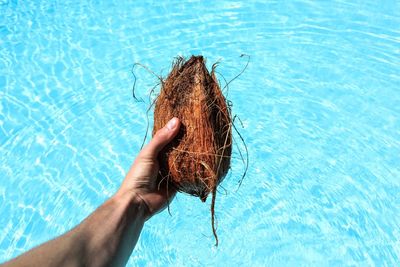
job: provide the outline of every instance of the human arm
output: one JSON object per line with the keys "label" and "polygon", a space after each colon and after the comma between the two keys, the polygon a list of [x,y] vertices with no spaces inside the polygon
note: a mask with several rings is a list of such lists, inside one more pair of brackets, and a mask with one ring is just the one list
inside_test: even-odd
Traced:
{"label": "human arm", "polygon": [[163,186],[159,187],[157,178],[159,167],[157,157],[162,148],[175,137],[179,129],[179,120],[174,118],[163,128],[158,131],[150,142],[141,151],[130,169],[117,193],[109,199],[80,224],[65,234],[41,245],[4,264],[4,267],[21,266],[96,266],[125,266],[140,234],[142,228],[146,220],[156,213],[164,209],[166,205],[174,195],[173,189]]}

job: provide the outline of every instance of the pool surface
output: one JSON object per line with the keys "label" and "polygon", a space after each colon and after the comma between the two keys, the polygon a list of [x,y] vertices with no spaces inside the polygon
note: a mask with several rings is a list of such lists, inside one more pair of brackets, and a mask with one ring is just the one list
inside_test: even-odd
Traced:
{"label": "pool surface", "polygon": [[[243,124],[237,123],[249,150],[249,170],[239,190],[238,185],[243,168],[236,147],[231,172],[222,184],[216,205],[220,245],[215,248],[210,223],[210,197],[206,204],[193,197],[179,194],[171,206],[171,216],[165,211],[147,222],[128,266],[393,266],[400,262],[400,3],[396,1],[163,1],[27,1],[0,0],[0,263],[74,227],[116,191],[141,145],[146,128],[146,103],[135,102],[132,97],[133,76],[131,70],[133,63],[140,62],[158,74],[167,75],[174,57],[202,54],[208,59],[208,66],[219,60],[218,70],[228,81],[237,75],[247,63],[243,53],[251,56],[245,73],[229,85],[228,98],[233,102],[233,113],[239,116]],[[137,95],[145,100],[158,78],[137,67]]]}

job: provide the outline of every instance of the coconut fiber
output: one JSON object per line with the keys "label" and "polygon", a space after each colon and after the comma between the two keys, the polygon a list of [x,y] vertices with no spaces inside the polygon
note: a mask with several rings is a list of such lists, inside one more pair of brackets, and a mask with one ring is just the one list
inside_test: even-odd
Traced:
{"label": "coconut fiber", "polygon": [[173,117],[179,118],[181,122],[180,131],[175,139],[160,154],[160,172],[162,179],[167,181],[178,190],[198,197],[204,202],[209,194],[212,193],[211,213],[212,229],[218,246],[218,240],[215,228],[214,217],[215,196],[217,191],[217,187],[227,173],[230,165],[232,138],[232,125],[231,114],[217,81],[214,71],[214,65],[210,74],[206,67],[202,56],[192,56],[187,62],[182,58],[178,58],[173,65],[172,70],[165,80],[162,80],[161,91],[155,103],[153,135]]}

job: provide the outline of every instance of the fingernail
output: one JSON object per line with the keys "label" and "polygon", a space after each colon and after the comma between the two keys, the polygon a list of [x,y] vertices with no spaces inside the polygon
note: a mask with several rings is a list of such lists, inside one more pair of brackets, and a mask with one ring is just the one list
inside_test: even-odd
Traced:
{"label": "fingernail", "polygon": [[167,123],[166,128],[167,126],[168,130],[172,130],[176,127],[177,123],[177,118],[173,118]]}

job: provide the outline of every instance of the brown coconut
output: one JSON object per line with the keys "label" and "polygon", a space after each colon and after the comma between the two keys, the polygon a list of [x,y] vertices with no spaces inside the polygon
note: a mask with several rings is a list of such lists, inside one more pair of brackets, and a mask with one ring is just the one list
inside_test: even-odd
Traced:
{"label": "brown coconut", "polygon": [[202,56],[192,56],[187,62],[182,58],[177,59],[173,66],[172,70],[166,79],[162,81],[161,90],[155,103],[153,136],[157,130],[161,128],[173,117],[179,118],[181,122],[181,128],[176,138],[160,154],[160,172],[162,179],[167,181],[178,190],[198,197],[204,202],[209,194],[213,195],[211,206],[213,232],[218,245],[214,224],[214,210],[216,190],[228,171],[230,165],[232,138],[232,124],[231,115],[214,73],[214,67],[210,75]]}

